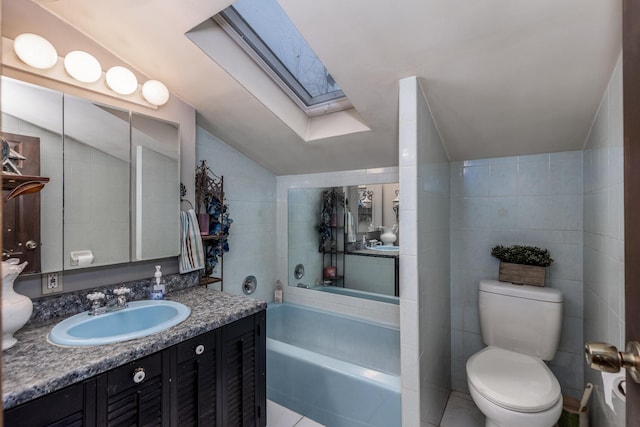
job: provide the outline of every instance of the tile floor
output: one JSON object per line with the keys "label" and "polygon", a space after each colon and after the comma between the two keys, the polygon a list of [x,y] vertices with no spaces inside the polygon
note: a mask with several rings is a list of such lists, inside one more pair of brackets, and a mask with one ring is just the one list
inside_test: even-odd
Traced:
{"label": "tile floor", "polygon": [[304,417],[289,409],[269,400],[267,402],[267,427],[324,427],[324,426],[308,418]]}
{"label": "tile floor", "polygon": [[443,417],[440,424],[440,427],[485,427],[485,417],[475,405],[470,395],[454,391],[450,395]]}
{"label": "tile floor", "polygon": [[[457,392],[452,392],[450,396],[441,422],[440,427],[484,427],[485,423],[485,418],[475,405],[469,395]],[[310,419],[304,417],[272,401],[267,401],[267,427],[325,427],[320,424]]]}

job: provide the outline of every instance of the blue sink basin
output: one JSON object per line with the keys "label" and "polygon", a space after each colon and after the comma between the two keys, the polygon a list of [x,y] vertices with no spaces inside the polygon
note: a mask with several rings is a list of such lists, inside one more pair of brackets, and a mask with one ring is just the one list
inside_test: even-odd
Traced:
{"label": "blue sink basin", "polygon": [[376,246],[372,248],[371,249],[384,252],[394,252],[399,251],[399,246],[389,245],[383,245],[381,246]]}
{"label": "blue sink basin", "polygon": [[127,308],[120,310],[89,317],[88,312],[83,312],[66,319],[56,324],[49,334],[48,339],[54,344],[65,346],[89,346],[109,344],[144,337],[165,330],[182,322],[190,316],[190,308],[178,302],[166,300],[131,301]]}

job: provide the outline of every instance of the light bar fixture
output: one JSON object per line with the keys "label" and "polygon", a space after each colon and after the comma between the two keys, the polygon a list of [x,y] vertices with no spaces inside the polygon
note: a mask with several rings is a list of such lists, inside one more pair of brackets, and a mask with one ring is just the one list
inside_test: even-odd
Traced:
{"label": "light bar fixture", "polygon": [[15,38],[13,46],[15,52],[19,59],[28,65],[35,68],[44,70],[52,68],[57,63],[58,55],[54,46],[46,39],[36,34],[30,33],[24,33]]}
{"label": "light bar fixture", "polygon": [[137,79],[133,73],[128,69],[122,66],[113,66],[106,73],[106,85],[115,92],[122,95],[130,95],[136,91],[138,84]]}
{"label": "light bar fixture", "polygon": [[[54,46],[46,39],[39,35],[31,33],[25,33],[16,37],[13,43],[13,48],[18,58],[27,65],[41,70],[46,70],[55,66],[58,61],[58,54]],[[76,50],[68,53],[65,57],[63,63],[67,74],[72,78],[84,84],[90,84],[98,82],[103,76],[102,68],[98,60],[92,55],[83,51]],[[104,74],[106,86],[118,95],[128,96],[134,94],[139,86],[135,74],[127,68],[122,66],[113,66]],[[143,104],[142,99],[147,103],[155,107],[161,106],[167,103],[170,97],[169,89],[160,81],[151,79],[145,82],[140,88],[140,100],[129,98],[129,101]],[[102,92],[90,86],[83,86],[88,89]]]}
{"label": "light bar fixture", "polygon": [[64,63],[65,69],[70,76],[79,81],[85,83],[92,83],[98,81],[102,75],[102,69],[100,64],[96,58],[87,52],[81,51],[72,51],[65,56]]}
{"label": "light bar fixture", "polygon": [[142,95],[144,99],[148,102],[153,105],[160,106],[165,104],[169,99],[169,92],[167,87],[161,82],[157,80],[149,80],[142,85]]}

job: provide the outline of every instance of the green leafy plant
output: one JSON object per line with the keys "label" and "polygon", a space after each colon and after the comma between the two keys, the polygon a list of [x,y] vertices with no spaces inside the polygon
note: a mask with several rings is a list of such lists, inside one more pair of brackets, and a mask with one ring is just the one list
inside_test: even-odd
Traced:
{"label": "green leafy plant", "polygon": [[517,245],[507,247],[500,245],[493,247],[491,254],[495,257],[504,262],[510,263],[545,267],[550,265],[554,261],[547,249],[542,249],[538,247]]}

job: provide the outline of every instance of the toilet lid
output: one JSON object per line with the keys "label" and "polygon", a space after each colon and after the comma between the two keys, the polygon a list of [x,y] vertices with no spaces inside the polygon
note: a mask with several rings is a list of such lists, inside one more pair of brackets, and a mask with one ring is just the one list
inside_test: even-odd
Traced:
{"label": "toilet lid", "polygon": [[507,350],[490,346],[472,356],[467,362],[467,374],[470,384],[484,397],[499,406],[521,412],[537,412],[545,410],[556,404],[561,395],[560,385],[555,377],[541,359]]}

